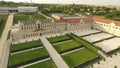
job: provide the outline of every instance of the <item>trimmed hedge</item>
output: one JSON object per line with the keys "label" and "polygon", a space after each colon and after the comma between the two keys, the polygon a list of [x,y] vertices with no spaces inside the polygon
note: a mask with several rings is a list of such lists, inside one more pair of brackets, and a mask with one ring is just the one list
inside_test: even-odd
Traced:
{"label": "trimmed hedge", "polygon": [[28,49],[32,48],[39,47],[43,45],[41,41],[40,40],[36,40],[34,41],[28,42],[16,44],[11,45],[11,52],[15,52]]}
{"label": "trimmed hedge", "polygon": [[60,35],[62,36],[50,37],[52,38],[47,38],[49,42],[53,44],[54,43],[62,42],[63,41],[70,40],[71,38],[69,36],[65,35]]}

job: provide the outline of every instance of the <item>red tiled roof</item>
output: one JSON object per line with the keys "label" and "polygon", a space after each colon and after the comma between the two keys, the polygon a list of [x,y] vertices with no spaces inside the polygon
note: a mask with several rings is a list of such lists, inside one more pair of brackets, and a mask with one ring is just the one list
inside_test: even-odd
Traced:
{"label": "red tiled roof", "polygon": [[105,23],[109,24],[112,23],[117,24],[115,25],[120,26],[120,21],[111,20],[102,18],[95,17],[91,18],[95,21]]}
{"label": "red tiled roof", "polygon": [[55,22],[60,22],[58,23],[63,22],[76,23],[80,22],[82,20],[85,22],[98,21],[96,22],[108,23],[106,24],[114,23],[118,26],[120,26],[120,21],[111,20],[97,17],[90,17],[92,18],[88,17],[86,18],[75,18],[65,19],[55,20]]}
{"label": "red tiled roof", "polygon": [[84,22],[88,22],[93,20],[90,18],[74,18],[72,19],[66,19],[54,20],[57,22],[66,22],[73,23],[77,23],[81,21],[82,19]]}

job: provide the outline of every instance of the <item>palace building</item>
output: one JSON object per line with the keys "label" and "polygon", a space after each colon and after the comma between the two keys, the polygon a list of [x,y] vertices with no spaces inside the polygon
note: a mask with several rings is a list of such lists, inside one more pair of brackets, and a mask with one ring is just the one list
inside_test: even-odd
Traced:
{"label": "palace building", "polygon": [[106,32],[113,34],[117,36],[120,36],[120,22],[118,21],[109,20],[95,17],[87,17],[71,16],[62,16],[59,20],[53,19],[49,19],[33,20],[25,20],[19,21],[19,23],[12,27],[11,33],[11,37],[12,41],[19,41],[20,39],[24,39],[34,37],[38,37],[51,34],[62,33],[66,31],[73,31],[85,29],[96,29]]}

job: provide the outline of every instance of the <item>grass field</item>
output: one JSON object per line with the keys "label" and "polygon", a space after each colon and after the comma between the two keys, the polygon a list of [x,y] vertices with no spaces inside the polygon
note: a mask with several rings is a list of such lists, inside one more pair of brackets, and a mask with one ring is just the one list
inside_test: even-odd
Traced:
{"label": "grass field", "polygon": [[69,39],[70,39],[70,37],[66,35],[63,35],[59,36],[48,38],[48,41],[52,43],[57,43],[55,42],[63,41]]}
{"label": "grass field", "polygon": [[97,57],[98,57],[98,54],[96,54],[86,49],[84,49],[71,53],[68,54],[63,56],[63,58],[70,67],[73,68],[84,63]]}
{"label": "grass field", "polygon": [[45,17],[39,14],[36,13],[31,15],[33,18],[34,19],[45,19]]}
{"label": "grass field", "polygon": [[82,45],[73,40],[71,41],[60,44],[54,45],[54,47],[58,52],[62,52],[66,50],[71,49],[77,47],[82,46]]}
{"label": "grass field", "polygon": [[32,65],[28,67],[25,68],[56,68],[56,67],[53,61],[52,60],[48,60],[34,65]]}
{"label": "grass field", "polygon": [[29,15],[25,14],[18,14],[14,15],[14,20],[13,25],[18,23],[19,20],[28,20],[29,19]]}
{"label": "grass field", "polygon": [[48,54],[45,48],[41,48],[33,50],[25,52],[24,52],[17,54],[11,55],[10,58],[9,63],[9,67],[19,64],[28,62],[34,60],[47,56],[48,56]]}
{"label": "grass field", "polygon": [[5,15],[1,15],[0,18],[0,39],[1,37],[2,33],[6,24],[7,18],[9,16]]}
{"label": "grass field", "polygon": [[14,52],[12,51],[17,51],[26,49],[34,47],[41,46],[42,44],[43,43],[39,40],[37,40],[35,41],[28,42],[17,44],[13,44],[11,47],[11,51]]}

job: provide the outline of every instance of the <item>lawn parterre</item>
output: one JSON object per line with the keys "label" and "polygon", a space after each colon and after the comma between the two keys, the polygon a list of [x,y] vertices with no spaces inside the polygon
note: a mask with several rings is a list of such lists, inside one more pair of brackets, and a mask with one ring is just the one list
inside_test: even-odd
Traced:
{"label": "lawn parterre", "polygon": [[48,38],[48,41],[52,43],[55,43],[67,40],[72,39],[68,36],[66,35],[63,35],[59,36]]}
{"label": "lawn parterre", "polygon": [[9,66],[10,67],[16,67],[14,66],[19,65],[27,63],[34,61],[38,61],[36,60],[41,59],[45,57],[45,59],[48,55],[48,54],[45,48],[38,48],[40,49],[30,50],[32,51],[23,52],[18,54],[10,55]]}
{"label": "lawn parterre", "polygon": [[48,61],[41,62],[27,67],[25,68],[56,68],[56,67],[54,63],[52,60],[46,60]]}
{"label": "lawn parterre", "polygon": [[82,46],[82,45],[77,42],[73,40],[71,41],[60,44],[54,45],[54,47],[58,52],[62,52],[70,49]]}
{"label": "lawn parterre", "polygon": [[29,19],[29,15],[25,14],[18,14],[14,15],[14,20],[13,25],[18,23],[19,20],[28,20]]}
{"label": "lawn parterre", "polygon": [[45,17],[39,14],[36,13],[31,15],[33,18],[34,19],[45,19]]}
{"label": "lawn parterre", "polygon": [[73,68],[87,62],[88,61],[89,61],[98,57],[99,55],[90,51],[86,49],[84,49],[71,53],[64,55],[63,58],[70,67]]}
{"label": "lawn parterre", "polygon": [[2,34],[2,33],[6,24],[7,19],[8,15],[1,15],[0,18],[0,39]]}
{"label": "lawn parterre", "polygon": [[40,40],[36,40],[34,41],[28,42],[17,44],[13,44],[11,47],[11,52],[13,52],[23,50],[31,48],[36,47],[42,46],[42,42]]}

